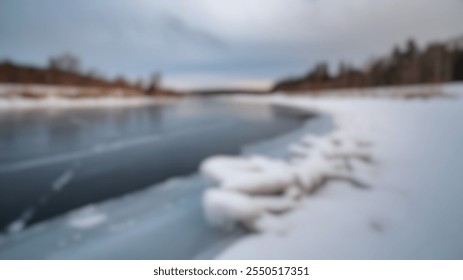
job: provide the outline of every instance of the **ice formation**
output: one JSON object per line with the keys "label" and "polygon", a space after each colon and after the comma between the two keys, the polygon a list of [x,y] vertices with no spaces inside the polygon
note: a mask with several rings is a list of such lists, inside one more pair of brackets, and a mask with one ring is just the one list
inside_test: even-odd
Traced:
{"label": "ice formation", "polygon": [[[309,135],[303,138],[299,142],[289,146],[290,159],[284,160],[271,159],[261,156],[242,157],[238,156],[215,156],[203,161],[200,171],[217,183],[217,188],[206,190],[203,199],[203,205],[206,217],[211,224],[228,230],[239,223],[252,230],[257,231],[273,230],[264,225],[263,220],[271,220],[271,216],[280,213],[289,211],[296,207],[303,194],[313,193],[322,185],[331,179],[343,180],[356,186],[364,187],[367,185],[354,177],[351,165],[353,160],[371,161],[371,146],[369,141],[359,133],[355,133],[345,130],[338,129],[325,136],[315,136]],[[282,227],[276,227],[277,231]],[[357,131],[361,129],[357,126]]]}

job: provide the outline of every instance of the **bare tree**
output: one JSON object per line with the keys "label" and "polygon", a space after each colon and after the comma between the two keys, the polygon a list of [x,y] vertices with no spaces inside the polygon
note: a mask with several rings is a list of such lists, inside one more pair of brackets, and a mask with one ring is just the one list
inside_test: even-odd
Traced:
{"label": "bare tree", "polygon": [[148,88],[147,90],[147,94],[152,95],[156,94],[160,88],[161,84],[161,74],[158,72],[152,74],[150,79]]}
{"label": "bare tree", "polygon": [[160,73],[158,72],[151,74],[150,84],[153,88],[157,89],[160,88],[161,84],[161,79],[162,77]]}
{"label": "bare tree", "polygon": [[79,73],[80,69],[80,63],[79,59],[75,56],[69,53],[63,53],[63,54],[53,57],[52,56],[49,60],[49,69],[55,70],[59,70],[72,73]]}

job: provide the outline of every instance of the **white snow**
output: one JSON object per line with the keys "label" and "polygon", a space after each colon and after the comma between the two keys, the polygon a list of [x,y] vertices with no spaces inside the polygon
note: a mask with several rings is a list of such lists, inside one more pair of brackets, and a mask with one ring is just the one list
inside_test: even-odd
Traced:
{"label": "white snow", "polygon": [[[256,232],[244,237],[221,253],[218,258],[231,259],[450,259],[463,257],[463,223],[460,216],[463,211],[463,171],[463,126],[459,123],[463,118],[463,84],[452,84],[440,86],[399,88],[398,94],[389,94],[398,88],[358,91],[365,97],[347,95],[340,99],[337,92],[326,98],[276,95],[269,97],[247,96],[237,96],[230,98],[233,102],[243,102],[279,104],[328,113],[335,117],[336,127],[331,134],[321,137],[306,136],[288,147],[292,158],[277,164],[283,164],[286,171],[296,177],[296,186],[304,195],[275,194],[274,198],[291,198],[292,206],[282,213],[270,211],[263,207],[259,207],[259,199],[268,195],[245,192],[250,186],[225,189],[227,182],[234,181],[233,176],[251,173],[252,155],[232,159],[246,167],[241,170],[230,164],[216,163],[216,167],[203,169],[204,173],[216,180],[216,189],[205,191],[203,208],[211,221],[229,221],[225,225],[241,223]],[[260,191],[268,184],[273,189],[278,189],[266,175],[258,182]],[[435,98],[427,98],[435,92],[440,95]],[[213,165],[213,158],[205,163]],[[223,226],[224,223],[217,222],[213,225]],[[273,161],[262,157],[263,161]]]}
{"label": "white snow", "polygon": [[218,188],[207,190],[204,196],[204,209],[207,217],[211,224],[229,229],[235,223],[240,223],[253,230],[263,230],[262,221],[268,214],[284,212],[296,207],[302,194],[312,192],[328,179],[345,180],[354,184],[364,186],[365,185],[351,177],[351,161],[361,158],[370,158],[369,152],[356,142],[351,143],[352,139],[347,131],[337,130],[336,132],[324,137],[307,136],[302,139],[301,143],[290,145],[289,149],[293,156],[288,161],[267,158],[260,156],[241,157],[221,156],[212,157],[204,161],[200,169],[207,176],[216,181]]}
{"label": "white snow", "polygon": [[87,108],[92,107],[105,107],[128,106],[143,106],[147,104],[154,104],[158,102],[156,99],[147,97],[102,97],[73,99],[49,96],[45,98],[37,100],[35,99],[19,98],[0,98],[0,110],[19,109],[51,108],[49,107],[58,108],[66,108],[83,107]]}
{"label": "white snow", "polygon": [[202,172],[208,175],[213,179],[221,183],[220,188],[227,190],[232,190],[252,194],[258,193],[269,194],[281,191],[294,184],[294,178],[287,168],[284,162],[276,160],[272,160],[261,157],[255,156],[248,159],[241,159],[229,156],[218,156],[207,159],[201,166]]}
{"label": "white snow", "polygon": [[[125,96],[131,93],[131,90],[121,89],[106,89],[87,87],[64,86],[42,85],[12,84],[0,84],[0,111],[5,110],[30,109],[43,108],[81,108],[98,107],[143,106],[147,104],[153,104],[170,102],[175,99],[164,98],[160,99],[151,97],[141,96]],[[99,97],[75,97],[84,92],[87,94],[99,94],[102,90],[106,95]],[[25,92],[32,93],[42,96],[40,98],[25,98],[20,95]]]}
{"label": "white snow", "polygon": [[207,190],[204,195],[204,206],[206,210],[205,213],[207,219],[211,224],[222,227],[227,230],[231,230],[235,226],[236,221],[240,221],[244,223],[251,223],[261,215],[263,209],[248,196],[238,192],[233,192],[214,190]]}

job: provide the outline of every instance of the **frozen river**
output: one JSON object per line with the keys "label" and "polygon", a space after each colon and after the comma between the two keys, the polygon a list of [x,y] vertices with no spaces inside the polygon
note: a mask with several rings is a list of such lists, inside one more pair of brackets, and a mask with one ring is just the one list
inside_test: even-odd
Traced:
{"label": "frozen river", "polygon": [[14,221],[20,218],[29,224],[43,220],[75,208],[140,189],[174,176],[188,174],[196,171],[199,162],[208,156],[219,153],[236,154],[243,145],[293,130],[300,125],[302,120],[275,113],[271,108],[259,106],[235,106],[209,101],[190,101],[174,104],[123,108],[13,111],[0,113],[0,228],[4,229]]}
{"label": "frozen river", "polygon": [[209,227],[202,216],[201,196],[204,189],[211,186],[211,182],[196,173],[199,163],[208,156],[218,154],[256,153],[279,157],[284,156],[286,145],[282,144],[309,130],[317,134],[329,129],[329,121],[323,117],[307,122],[307,114],[261,105],[243,105],[207,100],[187,100],[180,103],[124,108],[18,111],[0,113],[0,141],[2,149],[0,156],[0,220],[4,230],[10,233],[0,237],[0,259],[172,259],[209,258],[245,232],[239,229],[231,232],[222,232]]}

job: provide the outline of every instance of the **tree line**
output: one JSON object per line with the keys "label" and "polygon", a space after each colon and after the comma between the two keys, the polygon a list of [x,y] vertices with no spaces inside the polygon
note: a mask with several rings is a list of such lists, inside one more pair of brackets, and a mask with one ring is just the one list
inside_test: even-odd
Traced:
{"label": "tree line", "polygon": [[76,56],[69,53],[64,53],[59,55],[51,57],[48,62],[48,66],[44,68],[35,67],[16,64],[10,61],[5,61],[0,63],[0,83],[40,84],[51,85],[80,86],[118,88],[133,89],[145,94],[153,94],[168,93],[160,88],[161,76],[159,73],[153,73],[149,80],[144,82],[140,80],[135,82],[131,82],[122,76],[119,76],[113,79],[106,78],[95,70],[83,71],[81,65],[80,61]]}
{"label": "tree line", "polygon": [[278,91],[282,90],[287,91],[364,87],[398,85],[418,84],[423,83],[439,83],[463,80],[463,37],[443,43],[431,43],[421,50],[417,46],[413,39],[409,39],[403,48],[399,46],[394,47],[391,53],[384,57],[372,60],[362,68],[356,68],[348,64],[340,63],[337,74],[330,74],[328,64],[323,62],[318,64],[303,77],[287,79],[276,83],[273,90]]}

